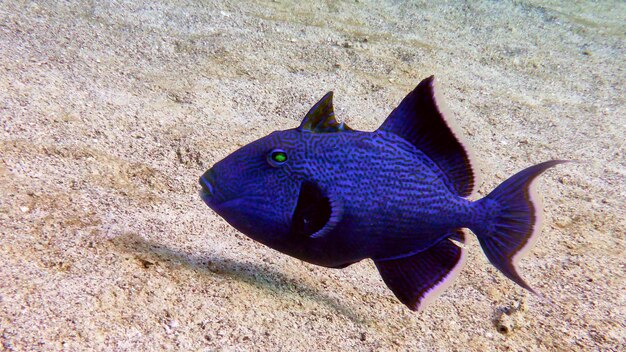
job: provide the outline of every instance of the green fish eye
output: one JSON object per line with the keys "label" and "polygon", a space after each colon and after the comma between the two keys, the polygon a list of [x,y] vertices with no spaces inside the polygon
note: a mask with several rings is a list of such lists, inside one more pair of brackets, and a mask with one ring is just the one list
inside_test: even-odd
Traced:
{"label": "green fish eye", "polygon": [[276,167],[281,165],[286,162],[288,158],[286,152],[280,149],[275,149],[270,152],[268,156],[268,161],[269,161],[271,165]]}
{"label": "green fish eye", "polygon": [[272,156],[273,160],[277,162],[282,162],[286,161],[287,158],[285,153],[281,152],[277,152],[279,153],[274,153]]}

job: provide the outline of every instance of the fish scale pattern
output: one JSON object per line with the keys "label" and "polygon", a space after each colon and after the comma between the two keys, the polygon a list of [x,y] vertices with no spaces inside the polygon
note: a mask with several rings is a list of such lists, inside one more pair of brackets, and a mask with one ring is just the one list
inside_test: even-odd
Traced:
{"label": "fish scale pattern", "polygon": [[[349,131],[338,133],[321,134],[294,129],[272,134],[239,150],[242,155],[237,162],[226,164],[224,170],[218,162],[215,167],[220,175],[236,178],[224,182],[232,187],[229,191],[234,192],[245,186],[251,194],[265,195],[257,200],[268,204],[252,206],[260,210],[272,209],[281,219],[288,218],[295,207],[295,190],[303,180],[315,183],[327,197],[341,200],[343,217],[340,224],[322,238],[307,239],[303,244],[284,249],[291,254],[319,265],[334,266],[367,258],[376,258],[420,251],[439,241],[455,229],[463,226],[466,219],[472,215],[470,202],[450,191],[442,180],[442,173],[435,163],[409,143],[396,135],[382,131],[371,132]],[[271,167],[265,160],[267,154],[278,149],[286,151],[288,161],[279,168]]]}

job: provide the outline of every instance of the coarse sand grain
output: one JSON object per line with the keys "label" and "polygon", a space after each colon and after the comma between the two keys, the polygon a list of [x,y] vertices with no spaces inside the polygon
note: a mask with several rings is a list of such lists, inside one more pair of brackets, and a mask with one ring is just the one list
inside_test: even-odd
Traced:
{"label": "coarse sand grain", "polygon": [[[269,1],[7,1],[0,4],[0,350],[13,351],[398,351],[626,351],[626,196],[625,1],[548,1],[335,1],[313,2]],[[522,275],[544,298],[533,296],[503,277],[486,260],[473,236],[468,237],[468,263],[454,284],[434,303],[418,314],[405,309],[385,286],[370,260],[339,270],[316,267],[281,254],[248,239],[207,208],[197,195],[199,174],[239,147],[276,130],[296,127],[311,105],[328,90],[334,90],[337,116],[359,130],[375,130],[395,105],[422,79],[434,73],[449,107],[478,160],[481,196],[521,168],[550,159],[579,160],[547,172],[538,183],[545,205],[544,229],[538,243],[521,262]]]}

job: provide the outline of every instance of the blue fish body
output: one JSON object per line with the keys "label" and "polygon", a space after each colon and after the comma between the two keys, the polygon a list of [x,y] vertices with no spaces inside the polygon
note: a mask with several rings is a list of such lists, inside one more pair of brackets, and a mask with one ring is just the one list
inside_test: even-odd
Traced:
{"label": "blue fish body", "polygon": [[563,161],[549,161],[524,170],[507,180],[486,197],[477,201],[467,200],[474,188],[475,174],[467,151],[441,110],[441,103],[436,94],[433,76],[420,83],[390,115],[379,129],[373,132],[356,131],[335,121],[330,92],[307,113],[299,128],[275,132],[243,147],[217,163],[200,177],[201,195],[206,204],[242,233],[272,248],[305,261],[326,267],[341,268],[367,258],[373,259],[385,282],[399,300],[414,311],[450,284],[464,263],[464,248],[449,240],[464,241],[463,228],[469,228],[476,234],[487,257],[502,273],[526,289],[533,291],[517,274],[515,263],[522,252],[528,248],[537,232],[541,210],[533,191],[532,182],[541,172]]}

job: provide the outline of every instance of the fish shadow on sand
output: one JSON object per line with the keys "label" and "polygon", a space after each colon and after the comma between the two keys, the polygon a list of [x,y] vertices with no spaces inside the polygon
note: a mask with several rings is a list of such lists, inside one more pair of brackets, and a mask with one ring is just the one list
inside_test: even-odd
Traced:
{"label": "fish shadow on sand", "polygon": [[187,270],[192,270],[202,275],[211,276],[217,275],[237,280],[264,290],[268,290],[283,297],[296,295],[304,299],[322,304],[341,315],[356,323],[362,324],[366,323],[368,319],[358,313],[356,308],[346,304],[335,298],[327,295],[316,288],[311,287],[266,266],[262,265],[234,260],[217,256],[198,256],[169,248],[159,243],[147,240],[135,233],[128,233],[111,239],[114,249],[135,257],[146,270],[157,264],[176,270],[176,266],[180,266]]}

